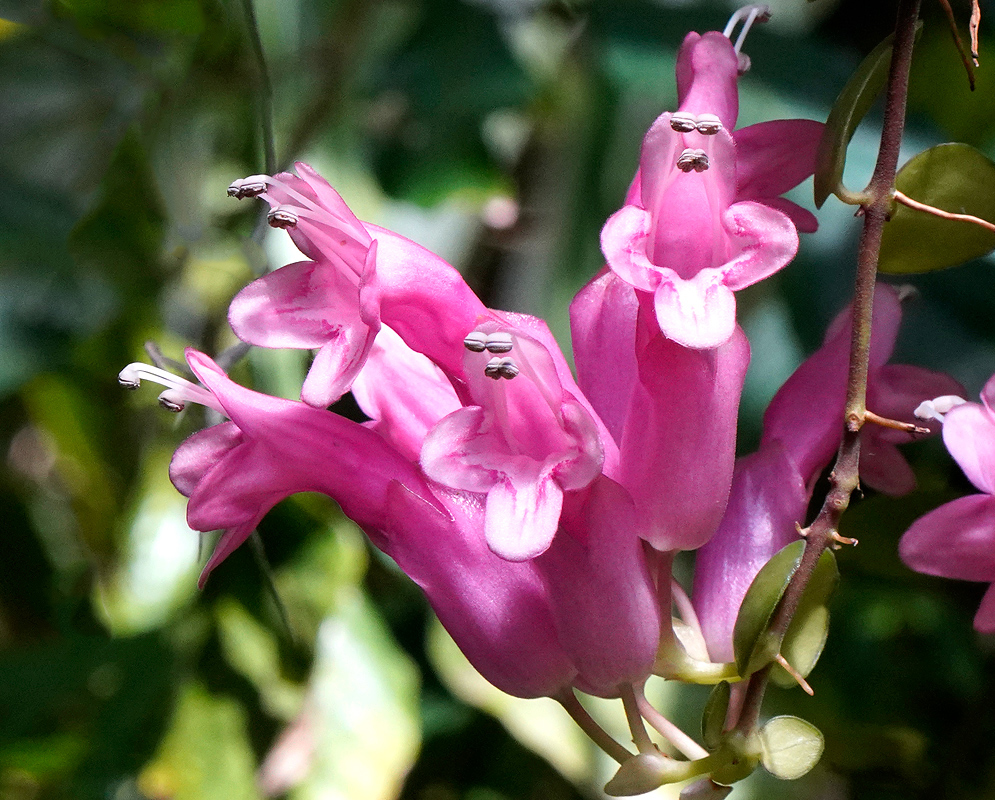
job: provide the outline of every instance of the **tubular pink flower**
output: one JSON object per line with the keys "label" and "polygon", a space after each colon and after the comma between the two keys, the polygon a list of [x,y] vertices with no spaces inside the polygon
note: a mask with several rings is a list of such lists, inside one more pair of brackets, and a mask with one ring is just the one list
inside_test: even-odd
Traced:
{"label": "tubular pink flower", "polygon": [[737,79],[739,56],[730,40],[720,33],[688,34],[678,55],[677,74],[679,111],[663,113],[644,138],[639,169],[624,207],[608,220],[601,234],[602,249],[611,270],[634,288],[653,295],[658,325],[665,336],[684,346],[700,349],[714,348],[730,340],[735,327],[735,292],[780,270],[794,257],[799,243],[796,229],[815,230],[813,215],[779,196],[812,173],[822,124],[804,119],[770,122],[733,132],[738,112]]}
{"label": "tubular pink flower", "polygon": [[982,404],[964,403],[949,410],[943,420],[942,437],[948,451],[981,494],[969,495],[942,505],[915,521],[902,538],[899,547],[900,557],[910,568],[927,574],[993,584],[985,594],[974,620],[974,627],[982,633],[995,633],[995,410],[995,375],[981,391]]}
{"label": "tubular pink flower", "polygon": [[[848,308],[832,322],[822,347],[801,365],[776,394],[766,412],[760,450],[737,461],[729,503],[716,535],[696,554],[693,600],[711,658],[721,661],[732,659],[732,633],[742,598],[759,569],[779,550],[797,538],[796,525],[803,525],[815,482],[837,452],[842,435],[849,348],[851,312]],[[875,292],[867,407],[880,415],[902,421],[915,421],[913,411],[924,398],[955,393],[960,386],[948,376],[912,366],[886,364],[893,351],[901,319],[899,292],[893,287],[879,283]],[[860,470],[862,483],[883,492],[896,495],[910,491],[915,485],[914,474],[895,446],[912,440],[912,435],[866,423],[862,431]]]}
{"label": "tubular pink flower", "polygon": [[239,293],[230,305],[229,320],[235,333],[246,342],[266,347],[319,349],[302,391],[302,400],[324,408],[348,390],[368,356],[380,323],[389,325],[413,347],[451,374],[459,372],[462,337],[485,309],[454,268],[428,250],[392,232],[359,221],[333,188],[306,164],[296,164],[300,177],[285,172],[273,177],[258,175],[234,182],[228,192],[235,197],[260,196],[270,204],[270,224],[285,228],[309,261],[288,265],[255,281]]}
{"label": "tubular pink flower", "polygon": [[[605,460],[605,442],[611,440],[574,386],[565,362],[541,321],[522,315],[506,315],[502,320],[492,316],[481,321],[466,337],[463,374],[466,380],[467,404],[442,419],[426,436],[421,451],[421,463],[427,477],[453,489],[486,494],[486,538],[496,554],[513,561],[533,558],[548,548],[558,528],[564,492],[583,489],[601,473]],[[496,349],[485,342],[500,341]]]}
{"label": "tubular pink flower", "polygon": [[179,447],[171,465],[171,478],[179,490],[189,498],[188,521],[196,530],[225,530],[201,577],[202,584],[211,570],[246,539],[264,514],[278,501],[297,491],[320,491],[334,498],[352,519],[424,590],[439,617],[464,652],[485,677],[504,691],[521,696],[553,695],[571,683],[577,672],[559,639],[545,580],[531,562],[515,563],[500,559],[489,550],[483,536],[483,508],[473,497],[433,492],[414,463],[405,458],[377,433],[337,415],[299,402],[269,397],[234,384],[208,357],[188,350],[186,360],[232,420],[196,433]]}

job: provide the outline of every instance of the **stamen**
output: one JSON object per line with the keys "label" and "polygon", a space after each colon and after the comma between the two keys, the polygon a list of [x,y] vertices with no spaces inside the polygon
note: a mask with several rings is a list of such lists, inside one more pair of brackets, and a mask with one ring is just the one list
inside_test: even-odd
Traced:
{"label": "stamen", "polygon": [[683,112],[677,111],[671,117],[670,123],[671,127],[675,132],[686,133],[694,131],[696,128],[698,120],[695,116],[687,112]]}
{"label": "stamen", "polygon": [[472,331],[464,338],[464,345],[466,349],[472,352],[484,352],[487,348],[486,343],[487,339],[487,335],[481,331]]}
{"label": "stamen", "polygon": [[946,414],[954,408],[967,402],[965,399],[955,395],[947,395],[924,401],[914,410],[914,416],[919,419],[927,421],[932,420],[943,421]]}
{"label": "stamen", "polygon": [[249,197],[256,197],[266,191],[268,176],[256,175],[234,181],[227,189],[227,195],[240,200]]}
{"label": "stamen", "polygon": [[721,131],[723,126],[717,115],[707,113],[699,115],[696,126],[696,130],[703,135],[714,135]]}
{"label": "stamen", "polygon": [[298,215],[281,206],[271,209],[267,215],[268,224],[275,228],[288,229],[296,227],[299,219]]}
{"label": "stamen", "polygon": [[213,409],[226,416],[228,415],[215,396],[205,388],[157,367],[134,361],[119,372],[118,381],[124,387],[130,390],[136,390],[140,385],[143,378],[167,387],[159,396],[159,402],[166,409],[175,412],[183,411],[187,402],[194,402]]}
{"label": "stamen", "polygon": [[488,352],[495,354],[502,354],[510,352],[513,348],[513,339],[510,333],[499,331],[487,335],[486,339],[485,348]]}
{"label": "stamen", "polygon": [[510,380],[517,376],[520,370],[511,358],[498,358],[496,357],[491,359],[485,367],[484,373],[486,376],[496,380],[503,378]]}
{"label": "stamen", "polygon": [[709,160],[707,154],[701,149],[686,148],[679,157],[676,163],[677,168],[686,173],[693,171],[700,173],[708,169],[709,165]]}
{"label": "stamen", "polygon": [[763,5],[749,5],[741,8],[733,14],[722,34],[731,40],[731,35],[737,23],[745,18],[742,29],[734,45],[734,49],[738,57],[738,72],[741,76],[750,69],[750,59],[741,49],[747,35],[754,22],[768,22],[771,16],[771,10],[769,6]]}

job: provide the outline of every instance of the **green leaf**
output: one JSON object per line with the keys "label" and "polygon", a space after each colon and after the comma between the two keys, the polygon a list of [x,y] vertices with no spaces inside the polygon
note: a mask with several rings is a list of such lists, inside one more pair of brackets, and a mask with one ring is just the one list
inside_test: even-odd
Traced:
{"label": "green leaf", "polygon": [[885,85],[891,56],[893,35],[888,35],[861,63],[837,98],[829,115],[817,152],[814,179],[814,191],[816,208],[821,207],[830,194],[835,193],[841,184],[845,163],[847,147],[858,125],[869,110]]}
{"label": "green leaf", "polygon": [[[950,143],[936,146],[917,155],[900,170],[896,179],[896,188],[912,199],[948,212],[971,215],[995,222],[995,164],[982,153],[966,144]],[[884,230],[879,265],[881,272],[896,274],[924,272],[947,268],[986,254],[995,248],[995,233],[974,223],[946,219],[898,204]]]}
{"label": "green leaf", "polygon": [[[744,677],[765,666],[781,651],[783,642],[768,631],[771,616],[799,565],[804,549],[804,542],[800,540],[790,544],[774,555],[755,577],[743,600],[734,630],[734,648],[739,674]],[[812,635],[812,623],[808,618],[824,605],[835,588],[838,578],[835,558],[829,549],[822,553],[788,630],[798,654],[809,654],[801,662],[813,659],[812,652],[816,637]],[[821,651],[821,643],[814,654],[815,661]]]}
{"label": "green leaf", "polygon": [[779,716],[770,720],[760,731],[761,755],[761,763],[774,776],[784,780],[793,780],[801,777],[811,770],[818,762],[823,752],[824,740],[820,731],[814,726],[802,719],[792,716]]}
{"label": "green leaf", "polygon": [[731,691],[730,684],[725,681],[718,683],[710,694],[704,708],[701,725],[702,729],[702,736],[705,746],[712,751],[718,748],[721,742],[725,721],[728,709]]}

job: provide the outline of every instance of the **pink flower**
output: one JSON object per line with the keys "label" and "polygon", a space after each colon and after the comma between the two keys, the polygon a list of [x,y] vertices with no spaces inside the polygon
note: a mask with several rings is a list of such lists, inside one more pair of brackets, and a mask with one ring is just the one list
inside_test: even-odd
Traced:
{"label": "pink flower", "polygon": [[[436,424],[440,415],[456,403],[437,383],[427,360],[388,335],[383,344],[371,349],[370,364],[381,375],[391,370],[400,377],[419,376],[422,390],[409,413],[358,424],[323,409],[254,392],[232,382],[206,355],[188,349],[187,360],[204,388],[142,365],[132,365],[122,372],[121,382],[134,387],[143,376],[168,384],[167,397],[173,408],[190,401],[208,404],[231,419],[192,435],[176,450],[170,469],[171,480],[188,499],[188,523],[196,529],[224,531],[200,581],[242,543],[272,506],[293,492],[318,491],[329,495],[424,591],[443,624],[482,674],[502,690],[523,697],[554,695],[574,684],[599,695],[614,696],[619,685],[644,680],[652,669],[659,637],[659,611],[641,547],[631,528],[631,502],[620,488],[604,477],[584,492],[570,495],[562,534],[541,559],[512,562],[492,553],[484,534],[486,516],[483,498],[470,492],[456,492],[426,480],[410,447],[412,437]],[[368,412],[383,408],[381,395],[359,392]]]}
{"label": "pink flower", "polygon": [[[837,452],[842,436],[852,311],[848,308],[832,322],[822,346],[800,366],[773,397],[764,419],[764,430],[759,451],[737,461],[728,506],[717,533],[696,555],[693,600],[710,657],[719,661],[732,660],[732,632],[742,599],[760,568],[778,551],[797,538],[796,524],[803,526],[815,483]],[[875,290],[870,369],[868,377],[868,408],[885,417],[913,423],[915,407],[925,398],[955,392],[960,386],[948,376],[913,366],[886,364],[893,351],[901,319],[899,291],[880,283]],[[895,444],[910,441],[912,435],[867,423],[862,430],[860,470],[862,483],[888,494],[903,494],[915,487],[915,476]]]}
{"label": "pink flower", "polygon": [[237,197],[261,197],[270,204],[270,224],[286,229],[302,252],[312,260],[287,265],[253,282],[236,296],[230,307],[229,320],[236,335],[247,342],[266,347],[319,349],[302,389],[302,400],[324,409],[348,390],[365,362],[381,324],[388,324],[412,346],[455,375],[461,368],[463,337],[486,309],[453,267],[431,252],[390,231],[360,222],[332,187],[303,162],[295,164],[302,178],[288,173],[252,176],[232,183],[228,193]]}
{"label": "pink flower", "polygon": [[914,522],[901,539],[899,550],[902,559],[911,569],[928,574],[993,584],[985,594],[974,620],[974,627],[982,633],[995,633],[995,409],[995,375],[981,390],[981,403],[964,403],[950,409],[943,418],[942,433],[945,446],[971,482],[981,493],[966,496],[942,505]]}
{"label": "pink flower", "polygon": [[664,112],[645,135],[638,171],[623,208],[609,219],[601,234],[602,249],[611,270],[625,282],[653,297],[657,322],[665,336],[689,348],[714,348],[728,341],[735,330],[735,292],[778,271],[794,257],[798,246],[797,230],[813,231],[817,224],[811,213],[778,196],[813,173],[816,148],[823,124],[807,120],[780,120],[733,131],[738,113],[737,73],[740,55],[727,37],[717,32],[687,35],[679,53],[677,66],[678,112]]}

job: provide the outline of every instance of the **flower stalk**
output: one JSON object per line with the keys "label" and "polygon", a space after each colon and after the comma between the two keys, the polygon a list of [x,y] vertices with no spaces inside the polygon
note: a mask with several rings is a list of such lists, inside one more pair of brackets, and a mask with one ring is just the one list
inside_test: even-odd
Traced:
{"label": "flower stalk", "polygon": [[[803,594],[825,548],[840,546],[839,523],[853,493],[859,486],[860,431],[867,416],[866,401],[874,290],[884,224],[889,217],[904,126],[909,74],[920,0],[899,0],[892,58],[887,82],[883,127],[877,161],[870,182],[864,192],[866,199],[861,208],[864,224],[859,244],[853,306],[851,346],[843,438],[830,478],[830,488],[819,514],[810,526],[801,532],[806,541],[803,556],[771,619],[770,630],[775,637],[783,638],[797,610]],[[749,735],[757,726],[770,671],[769,666],[750,676],[736,730]]]}

